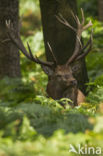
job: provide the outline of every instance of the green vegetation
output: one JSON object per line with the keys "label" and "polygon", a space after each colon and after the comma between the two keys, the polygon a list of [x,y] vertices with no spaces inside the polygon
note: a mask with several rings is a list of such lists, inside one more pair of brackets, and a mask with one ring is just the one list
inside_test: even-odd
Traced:
{"label": "green vegetation", "polygon": [[[101,147],[103,152],[103,73],[102,75],[103,67],[103,24],[99,22],[91,17],[93,23],[94,35],[94,43],[93,48],[91,52],[86,59],[86,60],[90,82],[87,84],[89,93],[86,99],[86,103],[73,109],[70,106],[66,105],[67,109],[65,109],[59,105],[59,101],[55,101],[52,99],[47,97],[46,91],[47,77],[42,70],[40,66],[33,63],[28,60],[21,54],[22,80],[18,79],[12,79],[6,78],[0,82],[0,156],[50,156],[54,155],[59,156],[77,156],[77,154],[69,153],[69,145],[72,144],[77,149],[79,143],[83,148],[86,144],[89,147]],[[21,34],[22,32],[22,38],[25,44],[28,40],[32,50],[37,56],[45,60],[44,49],[42,31],[41,27],[39,7],[38,0],[21,0],[20,9],[20,14],[23,15],[23,20]],[[96,15],[96,11],[95,5],[93,0],[90,2],[90,3],[84,0],[80,2],[79,6],[83,6],[85,9],[90,8],[91,4],[95,7],[87,14],[90,14]],[[89,37],[90,30],[83,33],[85,39],[88,39]],[[67,103],[67,99],[62,99],[65,104]],[[88,18],[85,20],[89,20]],[[90,155],[92,156],[92,152]]]}

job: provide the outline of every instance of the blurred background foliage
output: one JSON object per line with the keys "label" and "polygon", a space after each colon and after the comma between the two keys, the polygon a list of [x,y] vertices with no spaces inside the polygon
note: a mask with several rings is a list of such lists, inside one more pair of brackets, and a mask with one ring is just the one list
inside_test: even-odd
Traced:
{"label": "blurred background foliage", "polygon": [[[87,145],[88,147],[92,146],[96,147],[99,146],[103,149],[103,23],[98,21],[98,17],[97,0],[78,0],[78,8],[82,7],[85,13],[87,22],[91,18],[93,25],[94,36],[92,52],[86,57],[86,61],[90,82],[87,84],[89,93],[86,99],[86,103],[73,109],[67,105],[67,99],[62,99],[66,105],[67,109],[63,109],[59,104],[59,101],[55,101],[50,98],[48,98],[45,90],[47,82],[47,77],[42,70],[40,66],[30,62],[22,53],[21,56],[22,80],[18,79],[12,79],[6,78],[0,81],[0,156],[46,156],[55,154],[57,156],[63,156],[65,155],[74,156],[77,154],[69,153],[69,145],[72,144],[77,148],[78,144],[80,144],[83,146]],[[39,0],[22,0],[20,1],[21,33],[24,44],[29,43],[34,54],[35,54],[42,59],[45,59],[43,38],[39,5]],[[89,30],[83,33],[84,42],[88,40],[90,32]]]}

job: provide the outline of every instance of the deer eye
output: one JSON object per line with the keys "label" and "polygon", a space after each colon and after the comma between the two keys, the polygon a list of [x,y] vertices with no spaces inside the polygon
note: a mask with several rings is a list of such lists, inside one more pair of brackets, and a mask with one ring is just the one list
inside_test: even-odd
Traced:
{"label": "deer eye", "polygon": [[79,71],[81,67],[77,65],[77,66],[72,67],[73,74],[75,72],[78,72]]}

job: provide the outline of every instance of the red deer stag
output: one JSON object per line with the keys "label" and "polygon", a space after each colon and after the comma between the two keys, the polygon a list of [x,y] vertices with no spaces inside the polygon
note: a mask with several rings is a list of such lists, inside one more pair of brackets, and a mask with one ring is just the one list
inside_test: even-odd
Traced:
{"label": "red deer stag", "polygon": [[27,51],[22,42],[19,32],[17,33],[15,33],[12,23],[10,21],[6,21],[6,24],[8,36],[9,38],[12,42],[18,49],[22,51],[22,52],[27,58],[36,63],[40,64],[45,73],[48,75],[48,79],[47,92],[49,96],[56,100],[62,98],[68,98],[72,100],[74,102],[69,104],[73,107],[78,105],[82,102],[84,101],[85,97],[81,91],[79,89],[77,84],[77,80],[73,77],[73,73],[72,66],[71,66],[74,62],[78,61],[87,55],[91,49],[92,45],[92,32],[90,38],[85,46],[82,47],[81,39],[82,33],[84,30],[88,29],[92,24],[90,20],[89,23],[85,25],[85,20],[83,10],[81,9],[82,18],[82,22],[80,24],[80,21],[78,17],[72,13],[74,19],[77,25],[77,28],[72,27],[63,17],[62,15],[56,16],[57,19],[66,26],[73,30],[76,34],[76,38],[74,51],[73,54],[64,65],[59,65],[54,55],[49,43],[48,44],[53,60],[53,62],[45,62],[40,60],[36,57],[34,57],[31,51],[29,44],[27,42],[28,50],[29,51]]}

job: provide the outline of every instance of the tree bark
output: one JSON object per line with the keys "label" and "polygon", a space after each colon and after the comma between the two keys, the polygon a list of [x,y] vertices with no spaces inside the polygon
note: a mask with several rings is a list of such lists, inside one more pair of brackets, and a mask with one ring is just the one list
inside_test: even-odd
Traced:
{"label": "tree bark", "polygon": [[[0,78],[2,78],[6,76],[13,77],[20,77],[21,74],[20,69],[20,61],[18,49],[10,42],[5,42],[5,44],[0,44]],[[5,23],[6,20],[10,20],[12,22],[16,32],[17,30],[18,32],[18,20],[19,4],[19,0],[0,0],[0,41],[2,41],[6,39],[7,39],[7,35]]]}
{"label": "tree bark", "polygon": [[98,0],[98,7],[99,19],[101,21],[103,21],[103,0]]}
{"label": "tree bark", "polygon": [[[54,0],[40,0],[41,15],[42,19],[43,29],[44,38],[46,54],[47,60],[52,61],[52,58],[50,54],[49,49],[47,45],[47,42],[49,42],[58,61],[58,64],[64,64],[72,54],[74,49],[75,41],[76,37],[74,32],[62,24],[56,19],[55,15],[58,15],[58,13],[61,13],[65,18],[72,26],[76,27],[76,23],[75,23],[71,14],[71,8],[74,13],[77,13],[77,7],[76,0]],[[85,64],[85,60],[82,60],[81,62],[80,60],[81,68],[79,79],[77,74],[77,76],[75,76],[78,81],[79,87],[84,93],[86,88],[85,83],[88,82],[88,78]]]}

